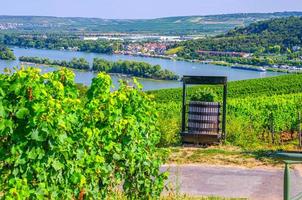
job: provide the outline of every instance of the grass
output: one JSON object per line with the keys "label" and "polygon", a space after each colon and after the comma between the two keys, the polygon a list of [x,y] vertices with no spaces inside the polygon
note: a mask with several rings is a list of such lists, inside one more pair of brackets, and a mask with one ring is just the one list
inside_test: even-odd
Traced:
{"label": "grass", "polygon": [[182,51],[184,47],[178,47],[170,49],[165,52],[166,55],[172,55],[176,54],[181,51]]}
{"label": "grass", "polygon": [[226,146],[220,145],[222,146],[215,146],[207,148],[185,147],[173,147],[169,148],[170,152],[167,164],[200,164],[217,165],[240,166],[252,168],[255,167],[282,167],[281,163],[273,158],[273,155],[275,151],[271,150],[256,150],[252,151],[242,150],[241,148],[232,146]]}
{"label": "grass", "polygon": [[161,197],[161,200],[242,200],[242,198],[229,198],[217,197],[211,196],[213,197],[195,197],[183,195],[179,195],[181,196],[171,196]]}
{"label": "grass", "polygon": [[[213,196],[207,197],[196,197],[185,195],[181,195],[169,194],[171,195],[162,196],[161,195],[160,200],[244,200],[241,198],[231,198],[217,197]],[[128,200],[122,192],[117,192],[114,194],[110,194],[113,196],[108,197],[107,200]],[[0,193],[0,197],[2,198],[3,196],[4,195]]]}

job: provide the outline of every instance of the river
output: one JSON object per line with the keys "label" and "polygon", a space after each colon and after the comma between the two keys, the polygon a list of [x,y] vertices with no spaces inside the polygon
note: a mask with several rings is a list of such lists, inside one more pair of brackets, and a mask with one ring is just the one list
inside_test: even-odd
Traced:
{"label": "river", "polygon": [[[46,57],[50,59],[65,60],[70,60],[74,57],[82,57],[89,61],[92,65],[93,58],[97,57],[112,61],[123,60],[134,60],[147,62],[154,65],[158,64],[162,66],[162,68],[170,70],[181,76],[186,75],[227,76],[229,81],[250,79],[267,77],[272,76],[276,76],[282,74],[277,72],[261,72],[237,69],[209,64],[194,63],[182,61],[175,61],[166,59],[142,57],[123,55],[112,55],[92,53],[65,51],[53,50],[35,49],[31,49],[12,47],[12,49],[16,57],[25,56],[29,56]],[[166,88],[171,88],[180,87],[181,83],[178,81],[164,81],[145,79],[139,79],[139,81],[143,86],[145,90],[152,90]],[[86,85],[90,84],[93,77],[96,76],[97,73],[85,71],[73,70],[76,75],[75,81],[78,83],[82,83]],[[0,71],[3,72],[4,68],[12,68],[16,66],[20,66],[20,62],[18,60],[14,61],[8,61],[0,60]],[[41,68],[43,72],[47,72],[55,70],[57,68],[39,65],[35,66]],[[113,84],[118,86],[118,80],[125,77],[112,75]]]}

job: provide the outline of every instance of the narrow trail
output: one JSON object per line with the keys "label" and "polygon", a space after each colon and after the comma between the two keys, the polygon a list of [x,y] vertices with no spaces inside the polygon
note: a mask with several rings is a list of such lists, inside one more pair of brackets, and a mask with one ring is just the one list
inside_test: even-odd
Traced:
{"label": "narrow trail", "polygon": [[[283,170],[281,169],[251,168],[253,169],[245,168],[198,165],[168,165],[162,167],[162,170],[167,170],[170,172],[169,185],[173,185],[174,191],[194,196],[219,196],[224,197],[245,198],[259,200],[279,200],[283,199]],[[302,170],[292,169],[291,172],[291,183],[292,187],[291,196],[292,198],[302,193],[302,177],[300,171]]]}

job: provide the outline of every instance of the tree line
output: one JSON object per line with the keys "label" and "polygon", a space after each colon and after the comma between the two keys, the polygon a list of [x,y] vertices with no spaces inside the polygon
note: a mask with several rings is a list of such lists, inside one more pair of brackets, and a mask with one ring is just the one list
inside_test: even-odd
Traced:
{"label": "tree line", "polygon": [[167,80],[178,80],[179,76],[172,72],[166,69],[162,69],[160,65],[156,65],[152,66],[151,64],[145,62],[129,61],[124,61],[120,60],[115,62],[109,61],[99,58],[94,58],[93,65],[92,69],[95,71],[104,71],[110,73],[115,73],[130,74],[134,76],[148,78]]}
{"label": "tree line", "polygon": [[32,57],[20,56],[19,61],[40,64],[49,65],[53,65],[66,67],[76,69],[90,70],[98,72],[117,73],[125,74],[134,76],[138,77],[158,79],[165,80],[178,80],[179,76],[172,72],[166,69],[162,69],[160,65],[156,65],[154,66],[150,64],[145,62],[129,61],[123,61],[121,60],[114,62],[98,58],[95,58],[93,62],[92,69],[90,69],[90,65],[88,61],[84,58],[74,58],[70,61],[62,60],[52,60],[48,58]]}
{"label": "tree line", "polygon": [[51,65],[62,66],[75,69],[80,69],[89,70],[90,68],[89,62],[83,58],[74,58],[70,61],[60,60],[50,60],[49,58],[31,57],[22,56],[18,58],[20,59],[19,60],[23,62],[35,63],[38,64]]}
{"label": "tree line", "polygon": [[[302,31],[302,17],[288,17],[286,18],[280,18],[257,22],[246,27],[231,29],[228,33],[212,37],[208,37],[201,39],[181,42],[171,47],[172,48],[182,47],[177,56],[187,59],[202,59],[200,60],[208,59],[229,61],[233,63],[250,64],[262,65],[267,64],[285,64],[301,66]],[[220,55],[221,56],[208,55],[210,56],[201,55],[197,52],[198,50],[226,52],[244,52],[253,54],[249,59],[228,56],[228,57]],[[281,56],[287,56],[285,58]]]}
{"label": "tree line", "polygon": [[44,35],[46,36],[38,35],[31,36],[29,35],[7,34],[3,35],[0,35],[0,44],[10,45],[28,48],[49,49],[57,49],[72,50],[88,52],[101,53],[105,53],[109,54],[118,48],[119,44],[115,42],[106,41],[102,40],[93,41],[87,40],[82,40],[78,38],[70,37],[61,37],[58,35]]}

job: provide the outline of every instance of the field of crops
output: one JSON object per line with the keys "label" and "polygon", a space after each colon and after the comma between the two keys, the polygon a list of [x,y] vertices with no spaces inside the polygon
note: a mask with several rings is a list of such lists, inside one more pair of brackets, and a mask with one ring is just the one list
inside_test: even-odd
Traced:
{"label": "field of crops", "polygon": [[[286,75],[274,77],[259,79],[255,79],[239,81],[230,82],[228,85],[228,98],[239,98],[252,97],[267,96],[285,94],[289,94],[302,92],[302,74],[289,74],[291,75]],[[167,89],[151,91],[148,93],[154,95],[156,102],[177,101],[181,101],[182,97],[182,89],[177,88],[175,89]],[[203,86],[194,86],[189,88],[188,89],[188,96],[192,95],[197,90]],[[211,87],[219,94],[222,92],[221,88]]]}
{"label": "field of crops", "polygon": [[[262,144],[281,143],[294,140],[297,143],[297,133],[299,126],[298,113],[302,111],[302,75],[285,75],[277,77],[251,80],[230,82],[228,86],[227,121],[227,129],[228,135],[227,142],[236,145],[247,147]],[[150,92],[158,103],[158,109],[160,112],[161,121],[159,123],[163,126],[168,123],[174,132],[170,129],[166,128],[162,128],[163,137],[162,138],[162,145],[170,145],[176,143],[178,139],[181,115],[181,101],[182,93],[181,89],[169,89]],[[189,97],[200,90],[200,86],[189,88],[188,93]],[[221,89],[216,87],[212,87],[213,92],[221,95]]]}

